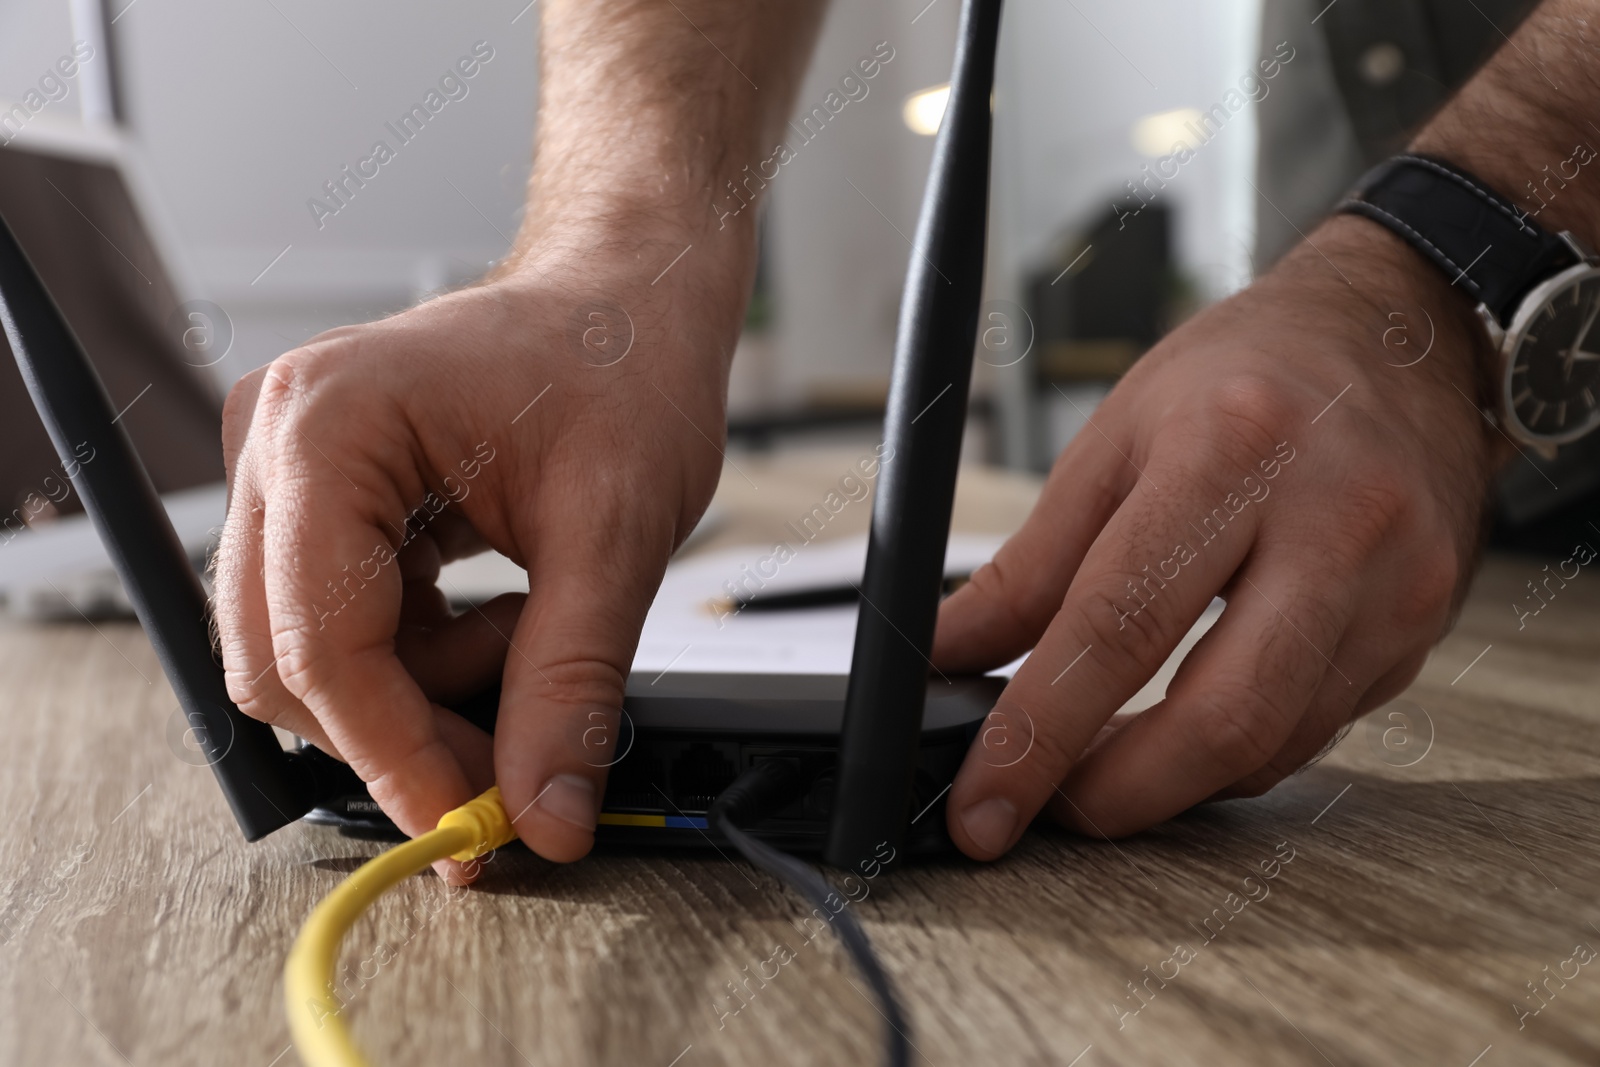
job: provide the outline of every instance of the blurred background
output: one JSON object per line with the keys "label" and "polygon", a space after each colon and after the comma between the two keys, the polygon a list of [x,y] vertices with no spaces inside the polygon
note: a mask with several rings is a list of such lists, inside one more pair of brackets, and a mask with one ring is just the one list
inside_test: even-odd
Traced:
{"label": "blurred background", "polygon": [[[141,158],[150,206],[169,225],[178,301],[211,300],[230,320],[231,347],[209,370],[220,387],[323,329],[392,313],[436,290],[473,280],[504,252],[518,225],[537,103],[537,6],[518,0],[443,5],[365,0],[331,6],[298,0],[204,3],[193,0],[108,0],[107,45],[64,82],[68,93],[27,115],[28,138],[54,126],[119,121]],[[1007,8],[999,76],[988,292],[969,457],[1043,470],[1124,366],[1183,315],[1247,282],[1255,233],[1249,182],[1257,132],[1250,106],[1119,230],[1117,214],[1140,206],[1129,187],[1178,141],[1197,143],[1184,126],[1256,66],[1259,15],[1257,0],[1206,0],[1178,5],[1151,0],[1015,0]],[[897,306],[952,53],[957,0],[833,4],[800,103],[808,111],[855,62],[885,41],[894,52],[865,99],[851,103],[773,182],[765,221],[763,273],[733,377],[731,418],[736,446],[765,447],[807,437],[872,439],[886,391]],[[95,1],[11,0],[0,12],[0,112],[23,101],[75,42],[94,39]],[[333,215],[317,216],[307,201],[333,204],[323,186],[356,161],[478,41],[494,53],[456,99]]]}
{"label": "blurred background", "polygon": [[[13,0],[0,8],[0,207],[83,341],[163,494],[193,492],[193,532],[184,527],[185,498],[167,499],[184,538],[200,544],[221,514],[219,400],[237,378],[325,329],[384,316],[480,276],[505,253],[519,225],[538,105],[538,0],[478,0],[450,5],[361,0],[330,6],[299,0]],[[1365,167],[1393,152],[1515,26],[1528,0],[1476,0],[1467,23],[1450,0],[1010,0],[1004,17],[997,77],[987,273],[964,458],[1022,473],[1046,471],[1123,372],[1165,333],[1201,307],[1240,289],[1310,228]],[[881,72],[812,135],[794,137],[795,155],[771,181],[761,231],[762,261],[730,387],[729,456],[868,448],[880,438],[901,288],[951,64],[959,0],[877,0],[832,5],[796,110],[801,124],[863,57],[880,56]],[[1555,549],[1583,530],[1600,483],[1600,441],[1510,467],[1499,490],[1495,544]],[[0,360],[0,506],[0,544],[79,508],[10,361]],[[32,538],[0,555],[0,593],[90,564],[96,540],[81,522],[81,558]],[[1384,348],[1386,322],[1375,325],[1373,358],[1400,365]],[[370,173],[373,144],[382,139],[394,154]]]}

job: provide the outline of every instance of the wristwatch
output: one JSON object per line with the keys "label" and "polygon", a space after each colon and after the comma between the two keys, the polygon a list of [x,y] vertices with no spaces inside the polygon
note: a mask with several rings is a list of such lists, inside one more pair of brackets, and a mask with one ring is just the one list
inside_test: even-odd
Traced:
{"label": "wristwatch", "polygon": [[1478,301],[1477,309],[1499,358],[1494,371],[1493,414],[1509,436],[1552,459],[1558,446],[1600,429],[1600,259],[1569,232],[1553,234],[1534,224],[1528,213],[1501,196],[1474,175],[1440,159],[1406,153],[1386,160],[1365,175],[1337,210],[1362,215],[1389,228],[1439,267],[1452,285],[1459,286]]}

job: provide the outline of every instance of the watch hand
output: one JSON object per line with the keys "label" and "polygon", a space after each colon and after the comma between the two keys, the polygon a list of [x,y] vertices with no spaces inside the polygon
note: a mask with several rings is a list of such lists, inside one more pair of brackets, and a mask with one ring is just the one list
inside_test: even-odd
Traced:
{"label": "watch hand", "polygon": [[1597,316],[1600,312],[1600,292],[1595,297],[1590,303],[1586,317],[1578,335],[1568,350],[1569,363],[1573,353],[1580,349],[1594,323]]}
{"label": "watch hand", "polygon": [[1600,313],[1600,294],[1596,294],[1595,298],[1591,300],[1584,322],[1577,336],[1569,347],[1563,353],[1563,383],[1570,381],[1573,365],[1577,358],[1577,353],[1586,339],[1598,313]]}

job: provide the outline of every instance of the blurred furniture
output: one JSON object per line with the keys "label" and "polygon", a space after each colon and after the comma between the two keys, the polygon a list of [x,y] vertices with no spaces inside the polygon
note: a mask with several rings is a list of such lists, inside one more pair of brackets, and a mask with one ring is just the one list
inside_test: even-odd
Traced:
{"label": "blurred furniture", "polygon": [[[1039,471],[1047,470],[1100,398],[1173,324],[1184,304],[1171,253],[1173,213],[1162,201],[1145,203],[1129,193],[1104,214],[1059,238],[1053,254],[1023,280],[1027,302],[1025,323],[1034,351],[1022,366],[1032,442],[1028,466]],[[980,358],[1004,371],[1010,360],[984,350],[980,333]]]}
{"label": "blurred furniture", "polygon": [[[183,299],[190,290],[176,261],[171,226],[154,208],[146,165],[134,145],[105,128],[58,129],[30,126],[0,150],[0,211],[97,369],[118,417],[141,455],[159,492],[167,493],[221,482],[223,474],[220,434],[222,399],[208,367],[225,356],[233,336],[225,311],[207,301]],[[0,541],[34,523],[83,510],[34,408],[5,339],[0,336],[0,519]]]}
{"label": "blurred furniture", "polygon": [[1098,218],[1081,233],[1063,239],[1055,256],[1029,278],[1028,291],[1039,356],[1036,366],[1043,383],[1089,380],[1114,380],[1127,371],[1135,360],[1164,334],[1169,326],[1173,268],[1170,251],[1171,212],[1160,202],[1139,207],[1139,201],[1130,199],[1123,209]]}

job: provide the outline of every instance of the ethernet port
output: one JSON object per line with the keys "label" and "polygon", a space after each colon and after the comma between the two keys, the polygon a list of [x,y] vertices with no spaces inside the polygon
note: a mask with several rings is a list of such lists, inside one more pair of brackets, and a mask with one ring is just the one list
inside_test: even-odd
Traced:
{"label": "ethernet port", "polygon": [[674,802],[684,812],[705,813],[720,793],[736,779],[737,771],[733,756],[737,754],[737,747],[697,742],[686,745],[673,761],[669,775]]}
{"label": "ethernet port", "polygon": [[659,761],[642,752],[631,751],[609,768],[603,808],[611,811],[662,812],[666,811],[666,803],[662,788],[663,778],[661,774]]}

